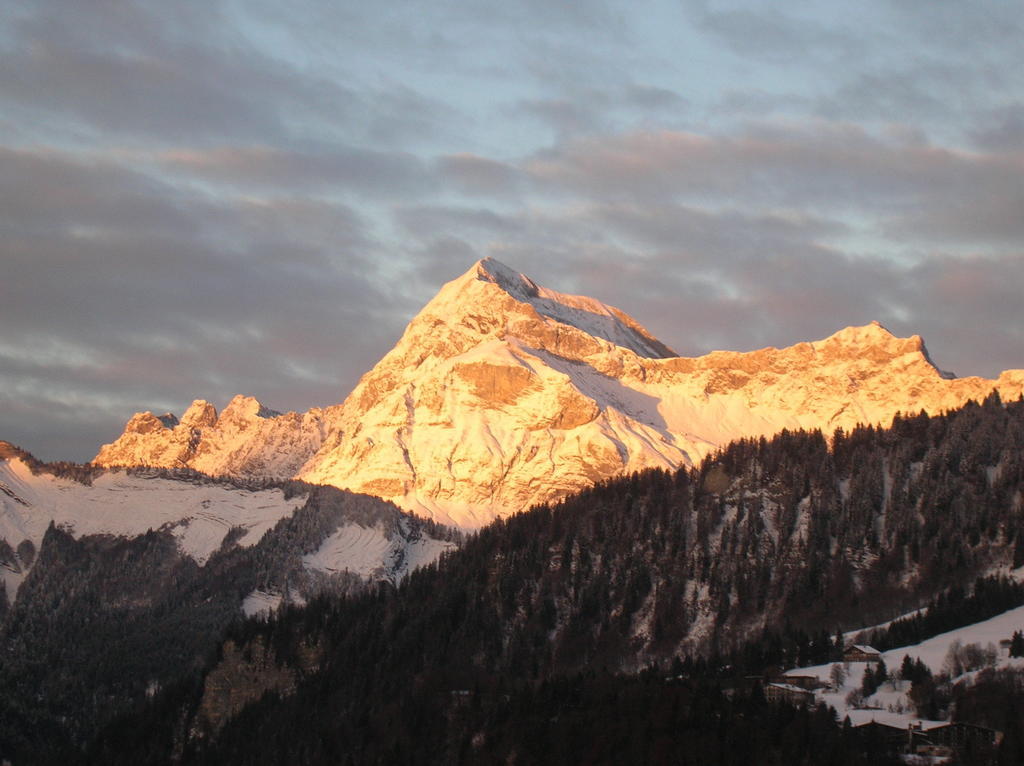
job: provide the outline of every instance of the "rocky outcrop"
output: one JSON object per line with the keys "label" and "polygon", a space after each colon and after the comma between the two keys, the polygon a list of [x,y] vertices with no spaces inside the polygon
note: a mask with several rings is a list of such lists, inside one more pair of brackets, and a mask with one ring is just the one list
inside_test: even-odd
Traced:
{"label": "rocky outcrop", "polygon": [[195,400],[179,421],[174,415],[156,416],[149,412],[139,413],[130,418],[123,434],[115,442],[103,446],[93,462],[102,466],[147,466],[167,468],[191,468],[208,474],[244,477],[290,478],[321,445],[323,438],[323,412],[317,408],[303,414],[293,412],[282,414],[268,409],[254,398],[239,395],[218,415],[216,408],[205,400]]}
{"label": "rocky outcrop", "polygon": [[301,667],[293,668],[279,664],[261,639],[257,637],[242,649],[229,639],[221,647],[221,660],[206,676],[197,717],[197,729],[192,733],[215,733],[247,705],[258,700],[267,692],[273,691],[283,696],[293,692],[300,673],[313,671],[319,667],[322,651],[316,646],[301,645],[297,658]]}

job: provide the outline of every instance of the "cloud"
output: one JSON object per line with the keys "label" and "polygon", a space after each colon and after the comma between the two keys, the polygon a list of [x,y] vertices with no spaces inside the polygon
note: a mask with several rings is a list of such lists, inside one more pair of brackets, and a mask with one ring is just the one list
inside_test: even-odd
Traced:
{"label": "cloud", "polygon": [[288,137],[292,132],[290,122],[309,113],[328,119],[341,119],[354,94],[334,82],[310,76],[264,54],[236,36],[228,37],[226,11],[217,4],[169,9],[156,4],[107,2],[87,8],[37,2],[15,15],[3,49],[6,66],[0,70],[0,91],[6,102],[50,116],[61,115],[103,132],[177,142],[201,139]]}
{"label": "cloud", "polygon": [[324,73],[300,63],[302,48],[276,50],[265,44],[264,33],[256,19],[238,15],[229,3],[180,4],[106,1],[86,7],[42,2],[30,3],[12,17],[9,34],[0,37],[0,49],[7,65],[0,69],[0,95],[9,107],[16,105],[63,140],[69,132],[125,141],[177,145],[272,144],[278,147],[304,147],[310,140],[335,141],[341,133],[354,143],[381,146],[406,145],[450,128],[441,125],[454,114],[449,105],[399,81],[368,80],[345,71]]}
{"label": "cloud", "polygon": [[541,98],[523,99],[506,111],[514,117],[523,115],[551,128],[560,142],[586,135],[597,135],[621,132],[655,124],[679,125],[690,110],[690,103],[674,90],[650,84],[631,82],[619,76],[613,75],[610,82],[606,80],[597,85],[591,84],[584,78],[579,82],[571,79],[559,87],[556,94]]}
{"label": "cloud", "polygon": [[715,9],[705,0],[688,0],[685,4],[688,13],[698,26],[719,39],[740,56],[785,63],[793,62],[794,57],[805,58],[809,56],[829,60],[848,59],[863,55],[863,46],[858,38],[844,30],[841,24],[821,22],[809,13],[802,13],[798,16],[787,13],[780,5]]}
{"label": "cloud", "polygon": [[971,4],[954,3],[922,4],[868,0],[849,10],[822,3],[759,4],[744,2],[712,3],[705,0],[686,0],[687,15],[706,41],[712,41],[732,56],[719,66],[731,65],[738,76],[730,78],[730,88],[724,90],[727,104],[760,101],[763,115],[777,113],[803,117],[811,115],[835,121],[912,123],[961,140],[969,131],[964,130],[972,115],[985,114],[1021,97],[1013,41],[1024,35],[1024,23],[1013,5],[992,0]]}
{"label": "cloud", "polygon": [[1024,101],[991,109],[979,119],[972,131],[972,137],[978,145],[987,150],[1024,153]]}
{"label": "cloud", "polygon": [[474,238],[491,238],[497,236],[510,236],[521,230],[523,223],[521,215],[501,213],[489,208],[430,204],[398,206],[394,211],[395,220],[405,234],[415,238],[432,235],[438,232],[459,232]]}
{"label": "cloud", "polygon": [[545,98],[543,99],[526,99],[516,106],[518,110],[535,117],[552,127],[558,136],[569,136],[582,133],[594,133],[605,126],[606,105],[595,104],[593,99],[555,98]]}
{"label": "cloud", "polygon": [[166,151],[160,156],[166,168],[214,181],[240,186],[300,190],[309,193],[325,190],[343,190],[369,194],[394,196],[425,191],[432,183],[432,174],[424,162],[412,154],[333,145],[316,151],[294,151],[265,146],[226,146],[210,149],[179,149]]}
{"label": "cloud", "polygon": [[963,373],[993,373],[1024,358],[1015,299],[1024,283],[1021,90],[1017,64],[1022,18],[1012,4],[913,4],[871,0],[851,11],[816,2],[774,6],[739,0],[677,4],[439,2],[425,9],[405,0],[391,12],[353,3],[168,3],[116,0],[74,4],[33,0],[13,5],[0,31],[0,264],[0,434],[53,457],[86,457],[136,409],[181,409],[197,395],[223,403],[234,393],[253,393],[280,410],[337,402],[397,338],[405,322],[447,281],[490,254],[558,290],[590,294],[624,308],[682,353],[793,343],[876,318],[902,334],[922,333],[939,363]]}
{"label": "cloud", "polygon": [[[278,410],[339,402],[381,350],[396,339],[404,319],[393,314],[387,283],[376,276],[380,266],[367,222],[355,210],[334,202],[287,197],[210,199],[182,193],[177,187],[109,162],[83,163],[55,152],[0,152],[0,179],[24,179],[24,185],[0,183],[0,228],[8,233],[2,245],[5,277],[0,288],[0,325],[3,329],[5,391],[33,392],[26,400],[40,402],[34,416],[46,419],[44,400],[82,401],[96,413],[95,401],[120,402],[118,422],[129,414],[128,405],[152,409],[152,402],[175,402],[179,410],[195,396],[224,401],[238,391],[253,393]],[[23,407],[4,409],[4,427],[28,432],[33,423],[14,420]]]}
{"label": "cloud", "polygon": [[520,171],[509,164],[473,154],[465,153],[440,157],[438,164],[439,173],[462,193],[469,195],[502,196],[517,193],[521,188],[523,179]]}
{"label": "cloud", "polygon": [[1024,208],[1024,188],[1019,182],[1023,161],[1016,155],[964,152],[910,139],[897,133],[878,135],[853,125],[818,122],[805,127],[785,123],[756,125],[737,135],[714,136],[674,131],[638,132],[568,141],[530,159],[525,166],[532,179],[544,188],[601,199],[649,204],[666,200],[697,201],[707,204],[739,204],[831,211],[876,218],[887,232],[927,238],[938,236],[973,244],[1005,242],[1021,237],[1020,218],[1012,212]]}
{"label": "cloud", "polygon": [[1024,328],[1012,318],[1019,309],[1019,295],[1024,282],[1024,250],[993,257],[964,258],[946,254],[935,254],[919,262],[902,275],[909,319],[903,326],[924,336],[930,351],[938,364],[963,375],[975,374],[993,376],[1005,367],[1024,368]]}

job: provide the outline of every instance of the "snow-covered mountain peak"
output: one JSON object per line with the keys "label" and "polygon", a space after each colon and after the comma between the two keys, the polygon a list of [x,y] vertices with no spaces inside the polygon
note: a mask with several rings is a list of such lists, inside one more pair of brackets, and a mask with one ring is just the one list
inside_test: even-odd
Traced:
{"label": "snow-covered mountain peak", "polygon": [[125,433],[146,434],[162,431],[169,430],[178,425],[178,420],[173,414],[169,413],[158,417],[149,411],[144,411],[133,415],[129,420],[125,428]]}
{"label": "snow-covered mountain peak", "polygon": [[173,415],[159,418],[148,412],[135,414],[129,421],[123,434],[114,442],[102,447],[93,462],[102,466],[148,466],[174,468],[188,467],[213,475],[288,478],[321,446],[325,430],[323,412],[317,408],[305,413],[279,413],[266,407],[253,397],[238,395],[219,414],[212,404],[204,400],[194,400],[179,422]]}
{"label": "snow-covered mountain peak", "polygon": [[822,347],[840,345],[850,348],[883,348],[904,353],[916,351],[920,351],[923,346],[923,341],[919,335],[914,335],[907,338],[899,338],[877,321],[873,321],[868,324],[860,326],[849,326],[838,331],[823,340],[815,342],[815,346]]}
{"label": "snow-covered mountain peak", "polygon": [[[433,320],[443,316],[449,322],[466,324],[485,333],[496,332],[500,335],[511,335],[529,344],[536,342],[551,344],[550,334],[566,331],[560,325],[632,351],[641,357],[656,358],[675,356],[674,352],[658,340],[637,321],[620,310],[590,297],[562,293],[539,285],[529,277],[506,266],[493,258],[488,257],[477,262],[464,274],[446,285],[418,316]],[[410,327],[418,325],[415,318]]]}
{"label": "snow-covered mountain peak", "polygon": [[242,395],[235,395],[216,420],[219,425],[229,422],[248,422],[258,419],[268,419],[278,417],[283,414],[265,406],[254,397]]}
{"label": "snow-covered mountain peak", "polygon": [[477,279],[495,284],[519,300],[526,302],[538,296],[539,288],[529,277],[506,266],[492,257],[486,257],[475,264],[467,274],[475,274]]}
{"label": "snow-covered mountain peak", "polygon": [[823,340],[749,352],[717,351],[696,359],[676,356],[627,315],[595,299],[553,291],[493,259],[483,259],[441,289],[408,326],[401,340],[363,379],[337,412],[323,447],[302,469],[299,478],[378,495],[406,508],[466,527],[555,498],[609,476],[654,467],[670,468],[694,463],[736,437],[770,435],[784,428],[850,429],[858,423],[888,423],[896,412],[941,411],[984,396],[996,386],[1016,397],[1021,388],[1011,378],[947,380],[930,362],[920,337],[898,338],[877,322],[841,330]]}
{"label": "snow-covered mountain peak", "polygon": [[834,340],[857,344],[864,344],[887,343],[897,337],[876,319],[867,324],[860,326],[851,326],[841,329],[825,340]]}
{"label": "snow-covered mountain peak", "polygon": [[210,402],[200,399],[194,401],[185,412],[182,417],[180,422],[190,427],[197,428],[204,428],[213,426],[216,423],[218,415],[216,408]]}
{"label": "snow-covered mountain peak", "polygon": [[919,335],[914,335],[907,338],[901,338],[895,335],[876,320],[866,325],[845,327],[827,338],[812,343],[816,351],[853,356],[865,354],[877,358],[884,356],[889,358],[909,354],[921,354],[924,347],[923,341]]}
{"label": "snow-covered mountain peak", "polygon": [[929,376],[935,375],[947,379],[955,379],[955,375],[938,368],[931,359],[920,334],[901,339],[875,320],[867,325],[846,327],[823,340],[812,344],[816,351],[829,360],[848,360],[861,359],[867,363],[884,364],[898,361],[902,366],[913,369],[919,374]]}
{"label": "snow-covered mountain peak", "polygon": [[849,429],[860,423],[888,424],[896,412],[942,412],[993,392],[1016,399],[1024,388],[1024,372],[1003,373],[997,381],[975,378],[949,379],[931,363],[920,337],[898,338],[877,322],[843,329],[822,340],[748,352],[717,351],[695,358],[677,357],[628,315],[595,299],[553,291],[493,259],[484,259],[450,282],[412,319],[398,343],[363,378],[342,404],[323,410],[277,415],[251,397],[237,397],[219,414],[207,402],[195,402],[179,425],[165,424],[150,413],[139,414],[116,444],[105,446],[96,461],[105,465],[186,465],[213,475],[295,477],[381,497],[444,522],[475,528],[494,518],[555,499],[609,477],[650,467],[672,468],[692,464],[735,438],[769,436],[783,429]]}

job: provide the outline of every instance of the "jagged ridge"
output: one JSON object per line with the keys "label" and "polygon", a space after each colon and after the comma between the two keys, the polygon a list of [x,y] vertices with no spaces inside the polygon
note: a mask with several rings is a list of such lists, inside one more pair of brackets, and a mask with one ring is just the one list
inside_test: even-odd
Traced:
{"label": "jagged ridge", "polygon": [[150,412],[137,413],[129,420],[124,432],[116,441],[102,447],[93,462],[104,467],[120,466],[187,467],[212,475],[282,479],[291,478],[319,447],[323,439],[323,412],[317,407],[303,414],[291,412],[283,414],[267,408],[254,398],[237,395],[220,414],[212,404],[204,400],[195,400],[179,420],[171,413],[157,416]]}
{"label": "jagged ridge", "polygon": [[[298,478],[376,495],[444,522],[475,528],[494,518],[569,494],[598,480],[646,468],[688,466],[737,437],[771,435],[783,429],[849,429],[858,423],[888,423],[896,412],[942,412],[997,391],[1005,398],[1017,399],[1024,388],[1024,371],[1005,372],[995,381],[978,378],[952,379],[933,365],[919,336],[898,339],[877,323],[843,329],[825,340],[751,352],[718,351],[696,358],[679,357],[629,316],[594,299],[554,292],[492,259],[484,259],[442,289],[409,324],[401,339],[337,407],[261,420],[274,428],[229,426],[221,422],[239,398],[211,425],[167,426],[151,415],[133,418],[124,436],[97,456],[98,463],[179,461],[212,473],[294,472]],[[247,399],[247,413],[260,405]]]}

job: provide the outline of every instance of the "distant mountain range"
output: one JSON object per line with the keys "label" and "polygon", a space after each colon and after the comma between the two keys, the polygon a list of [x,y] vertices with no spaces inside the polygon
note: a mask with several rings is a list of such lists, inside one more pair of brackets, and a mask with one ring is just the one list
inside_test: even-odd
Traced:
{"label": "distant mountain range", "polygon": [[1024,370],[1007,370],[995,380],[953,377],[934,366],[920,337],[896,338],[878,323],[844,329],[823,340],[750,352],[717,351],[697,358],[680,357],[626,314],[595,299],[555,292],[488,257],[445,286],[410,323],[402,337],[341,404],[304,413],[277,414],[251,398],[238,396],[219,414],[207,401],[197,400],[180,419],[141,412],[132,417],[121,437],[101,449],[93,462],[102,466],[190,467],[208,474],[245,478],[296,478],[374,495],[441,522],[469,528],[569,494],[603,479],[647,468],[690,466],[736,438],[772,435],[784,429],[849,430],[859,423],[888,424],[896,413],[943,412],[996,391],[1007,401],[1024,393]]}
{"label": "distant mountain range", "polygon": [[[1022,628],[1022,609],[956,634],[936,634],[976,623],[1023,603],[1024,401],[1004,402],[992,395],[942,416],[899,416],[890,428],[858,427],[827,442],[820,432],[794,432],[734,442],[695,469],[645,472],[602,482],[561,501],[491,523],[433,566],[419,569],[397,585],[349,598],[320,600],[266,622],[249,621],[228,632],[202,673],[172,687],[97,738],[89,763],[339,763],[768,764],[810,763],[834,766],[901,764],[910,721],[951,721],[958,764],[1024,763],[1023,671],[1019,659],[1000,658],[996,647]],[[868,635],[889,650],[889,677],[909,663],[915,675],[881,690],[859,661],[843,666],[844,632],[885,624]],[[812,691],[782,687],[802,709],[787,706],[767,684],[795,665],[823,678],[845,675],[823,699],[844,713],[814,706]],[[889,621],[927,606],[926,619]],[[874,719],[894,726],[882,740]]]}
{"label": "distant mountain range", "polygon": [[[180,417],[139,412],[90,465],[46,464],[0,441],[0,761],[68,763],[94,740],[98,762],[328,762],[401,762],[424,741],[421,762],[529,762],[528,715],[506,715],[510,706],[533,711],[537,684],[600,668],[589,692],[560,692],[539,702],[543,722],[558,722],[564,710],[582,710],[581,743],[610,730],[585,705],[603,704],[608,688],[663,701],[663,688],[644,686],[642,669],[739,649],[754,635],[764,646],[742,649],[752,669],[830,646],[835,629],[877,624],[988,572],[1022,572],[1024,535],[1020,533],[1024,370],[1005,371],[995,380],[954,377],[935,368],[920,338],[899,339],[875,323],[788,348],[679,357],[629,316],[594,299],[557,293],[488,258],[449,284],[412,320],[402,337],[341,404],[300,414],[274,412],[251,397],[236,396],[223,411],[199,399]],[[736,712],[727,708],[690,721],[696,733]],[[677,713],[705,693],[688,687],[672,692]],[[132,709],[145,716],[109,730],[102,727]],[[506,739],[478,733],[502,720],[510,727]],[[393,749],[372,732],[400,730]],[[822,719],[823,742],[836,737],[834,721]],[[242,620],[277,609],[271,621]],[[445,525],[484,530],[468,537]]]}

